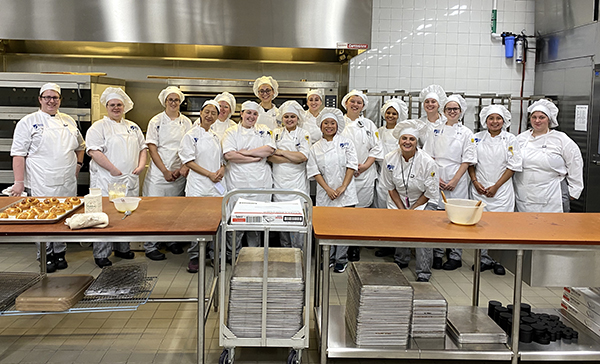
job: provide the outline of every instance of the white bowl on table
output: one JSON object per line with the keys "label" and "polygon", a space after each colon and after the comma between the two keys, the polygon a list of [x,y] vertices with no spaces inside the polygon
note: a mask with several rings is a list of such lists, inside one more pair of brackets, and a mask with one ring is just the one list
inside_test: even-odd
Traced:
{"label": "white bowl on table", "polygon": [[136,197],[119,197],[112,200],[116,209],[120,212],[131,211],[135,211],[137,208],[141,199],[142,198]]}
{"label": "white bowl on table", "polygon": [[476,224],[480,221],[486,202],[481,202],[480,206],[475,206],[481,201],[465,199],[455,199],[449,198],[445,204],[445,209],[447,216],[452,223],[463,225],[472,225]]}

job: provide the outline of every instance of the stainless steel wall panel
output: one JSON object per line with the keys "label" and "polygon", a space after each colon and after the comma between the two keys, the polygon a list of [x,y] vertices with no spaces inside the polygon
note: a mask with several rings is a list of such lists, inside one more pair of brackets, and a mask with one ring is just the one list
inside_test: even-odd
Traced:
{"label": "stainless steel wall panel", "polygon": [[542,34],[546,34],[573,28],[594,22],[594,8],[595,0],[535,0],[535,25],[536,31]]}
{"label": "stainless steel wall panel", "polygon": [[88,0],[0,0],[0,39],[45,40],[146,43],[159,43],[263,47],[336,48],[338,43],[371,44],[372,0],[288,0],[284,1],[266,0]]}

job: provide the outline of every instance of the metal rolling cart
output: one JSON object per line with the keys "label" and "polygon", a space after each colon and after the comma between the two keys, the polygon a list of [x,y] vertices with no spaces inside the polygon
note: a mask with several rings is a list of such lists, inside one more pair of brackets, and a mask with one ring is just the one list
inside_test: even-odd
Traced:
{"label": "metal rolling cart", "polygon": [[[310,280],[311,266],[312,224],[312,199],[306,194],[298,190],[267,189],[236,189],[226,194],[222,201],[221,240],[221,250],[219,284],[219,304],[220,318],[219,343],[224,349],[219,360],[219,364],[234,364],[235,347],[239,346],[252,347],[291,347],[287,360],[287,364],[299,364],[302,360],[302,350],[309,347],[309,322],[310,290],[307,284]],[[235,334],[226,319],[230,314],[228,309],[231,297],[226,300],[226,291],[229,281],[226,277],[226,236],[228,232],[232,232],[232,241],[235,241],[235,235],[237,231],[264,231],[264,248],[254,248],[251,259],[255,258],[252,275],[252,284],[259,289],[262,298],[258,304],[260,308],[260,335],[255,330],[255,335],[247,335],[252,337],[242,337]],[[230,200],[233,196],[248,195],[269,195],[276,194],[297,195],[303,205],[304,221],[303,225],[283,225],[251,224],[232,225],[230,221],[231,209],[227,208]],[[284,249],[288,257],[290,253],[295,256],[296,262],[302,261],[294,267],[299,268],[300,282],[295,275],[293,284],[302,284],[303,296],[300,296],[299,318],[300,328],[296,330],[292,328],[273,329],[273,321],[270,321],[269,331],[267,331],[268,301],[272,302],[274,296],[268,293],[268,286],[272,287],[288,279],[279,277],[277,273],[282,269],[273,269],[280,254]],[[305,233],[303,254],[297,248],[293,254],[293,248],[283,249],[269,248],[269,235],[270,231],[279,232]],[[248,274],[248,269],[240,264],[242,253],[237,260],[234,252],[232,252],[232,286],[234,273],[241,266],[240,271],[244,270]],[[262,263],[262,274],[256,267]]]}

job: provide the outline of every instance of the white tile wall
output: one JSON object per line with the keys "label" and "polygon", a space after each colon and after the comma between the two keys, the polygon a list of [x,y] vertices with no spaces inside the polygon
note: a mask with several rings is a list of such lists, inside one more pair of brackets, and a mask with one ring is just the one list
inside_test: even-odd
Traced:
{"label": "white tile wall", "polygon": [[[485,93],[511,94],[518,97],[520,92],[522,65],[504,57],[504,45],[490,36],[490,25],[492,0],[373,0],[372,45],[368,51],[352,59],[349,66],[349,87],[374,92],[401,90],[418,91],[432,83],[440,84],[449,92],[463,92],[469,95]],[[534,34],[534,10],[535,0],[498,0],[497,33],[506,32]],[[534,86],[535,52],[529,51],[525,71],[524,96],[532,95]],[[473,128],[476,100],[469,99],[470,108],[465,118],[465,123]],[[516,133],[518,129],[519,102],[512,102],[513,124],[511,131]],[[379,108],[379,99],[374,99],[366,116],[374,115],[373,111]]]}

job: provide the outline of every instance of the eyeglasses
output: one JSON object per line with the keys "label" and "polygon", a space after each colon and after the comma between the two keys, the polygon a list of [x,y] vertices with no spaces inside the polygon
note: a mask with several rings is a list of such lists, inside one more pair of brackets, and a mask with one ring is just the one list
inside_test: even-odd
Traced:
{"label": "eyeglasses", "polygon": [[460,112],[461,110],[460,108],[456,107],[454,108],[446,108],[445,111],[448,112]]}
{"label": "eyeglasses", "polygon": [[182,101],[179,99],[174,99],[168,98],[167,101],[169,103],[179,103]]}
{"label": "eyeglasses", "polygon": [[259,90],[258,93],[263,95],[267,95],[271,93],[273,91],[270,89],[267,89],[263,90]]}
{"label": "eyeglasses", "polygon": [[118,104],[108,104],[107,106],[111,108],[120,108],[124,107],[124,105],[120,103]]}
{"label": "eyeglasses", "polygon": [[39,97],[45,101],[57,101],[61,99],[61,97],[55,96],[41,96]]}

